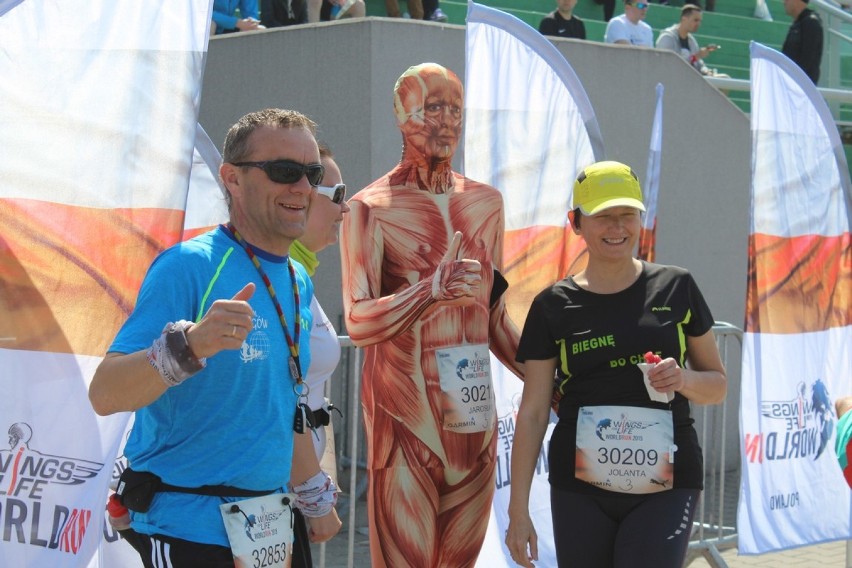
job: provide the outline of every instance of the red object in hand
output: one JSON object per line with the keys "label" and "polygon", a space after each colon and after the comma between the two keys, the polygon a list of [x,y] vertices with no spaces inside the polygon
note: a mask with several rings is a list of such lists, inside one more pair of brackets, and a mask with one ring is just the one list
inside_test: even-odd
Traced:
{"label": "red object in hand", "polygon": [[661,357],[650,351],[649,351],[644,354],[645,363],[652,364],[659,363],[662,361]]}
{"label": "red object in hand", "polygon": [[120,531],[125,530],[130,528],[130,517],[128,509],[119,501],[117,495],[113,493],[109,496],[107,505],[108,519],[109,523],[115,530]]}

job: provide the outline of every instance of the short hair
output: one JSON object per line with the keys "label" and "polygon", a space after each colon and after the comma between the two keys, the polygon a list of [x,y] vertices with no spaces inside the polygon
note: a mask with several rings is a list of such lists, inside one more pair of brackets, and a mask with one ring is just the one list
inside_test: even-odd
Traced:
{"label": "short hair", "polygon": [[699,6],[694,4],[684,4],[681,9],[681,18],[687,17],[691,15],[696,12],[703,13],[703,9]]}
{"label": "short hair", "polygon": [[327,143],[318,141],[317,143],[319,149],[320,159],[334,159],[334,154]]}
{"label": "short hair", "polygon": [[250,152],[248,141],[252,133],[259,128],[263,127],[282,128],[286,129],[293,128],[303,128],[309,131],[312,135],[316,135],[316,123],[305,115],[295,110],[268,108],[263,110],[249,113],[240,118],[229,130],[226,135],[223,147],[223,162],[232,163],[242,161]]}

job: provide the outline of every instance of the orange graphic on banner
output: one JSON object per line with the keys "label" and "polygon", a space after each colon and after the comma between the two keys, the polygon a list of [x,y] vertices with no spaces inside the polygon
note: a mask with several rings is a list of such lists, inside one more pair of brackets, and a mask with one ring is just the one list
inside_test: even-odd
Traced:
{"label": "orange graphic on banner", "polygon": [[569,275],[579,273],[585,266],[587,258],[585,243],[579,236],[575,235],[570,227],[538,226],[518,230],[506,231],[504,237],[504,276],[509,283],[505,299],[507,310],[511,319],[519,328],[523,327],[529,308],[535,296],[547,287]]}
{"label": "orange graphic on banner", "polygon": [[749,242],[748,290],[745,328],[747,332],[760,333],[799,334],[852,325],[852,250],[849,233],[834,237],[811,235],[788,238],[759,234],[751,235]]}
{"label": "orange graphic on banner", "polygon": [[181,236],[184,211],[157,209],[98,209],[25,199],[2,199],[0,203],[0,296],[0,335],[2,348],[102,356],[120,326],[132,310],[141,281],[153,258],[164,248],[178,241]]}
{"label": "orange graphic on banner", "polygon": [[642,260],[653,263],[655,260],[656,225],[656,224],[655,222],[652,229],[641,228],[637,257]]}

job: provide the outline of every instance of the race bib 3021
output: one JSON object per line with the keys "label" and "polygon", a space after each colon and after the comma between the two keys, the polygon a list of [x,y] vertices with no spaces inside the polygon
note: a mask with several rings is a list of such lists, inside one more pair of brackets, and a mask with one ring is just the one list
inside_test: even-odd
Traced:
{"label": "race bib 3021", "polygon": [[495,422],[495,408],[490,369],[490,356],[487,344],[476,344],[440,349],[436,351],[437,365],[442,393],[443,429],[461,433],[475,433],[489,430]]}

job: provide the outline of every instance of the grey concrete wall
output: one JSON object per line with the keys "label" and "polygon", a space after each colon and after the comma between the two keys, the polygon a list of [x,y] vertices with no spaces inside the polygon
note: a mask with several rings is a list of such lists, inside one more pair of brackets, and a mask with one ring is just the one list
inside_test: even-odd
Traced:
{"label": "grey concrete wall", "polygon": [[[750,131],[747,117],[673,53],[569,40],[554,40],[581,80],[597,114],[608,158],[626,162],[644,179],[655,101],[655,84],[665,85],[663,146],[658,224],[658,261],[687,267],[694,272],[717,318],[741,326],[743,321],[746,277],[750,164]],[[365,20],[311,25],[211,39],[209,48],[199,120],[215,143],[220,146],[229,125],[244,113],[270,106],[295,108],[314,118],[319,124],[319,138],[332,145],[348,186],[355,191],[390,169],[399,159],[402,141],[392,115],[392,89],[397,78],[408,66],[425,61],[439,62],[464,77],[464,27],[375,18]],[[339,281],[332,272],[339,263],[337,249],[322,252],[323,267],[317,283],[319,296],[331,318],[339,313]]]}
{"label": "grey concrete wall", "polygon": [[[721,93],[709,85],[674,53],[556,38],[554,42],[581,79],[597,115],[608,157],[630,164],[644,180],[655,104],[655,85],[661,82],[665,86],[663,142],[657,249],[657,262],[688,267],[694,274],[716,317],[742,328],[745,307],[751,142],[748,118]],[[390,169],[399,159],[402,141],[392,113],[392,90],[397,78],[409,66],[430,60],[445,65],[463,78],[465,69],[465,34],[464,27],[398,19],[368,18],[363,20],[308,25],[214,38],[210,41],[199,121],[219,147],[229,126],[244,113],[270,106],[298,109],[319,123],[319,138],[332,146],[348,186],[356,191]],[[316,280],[317,294],[332,322],[340,323],[341,310],[339,256],[336,246],[320,254],[321,265]],[[735,380],[739,375],[739,352],[731,359],[729,373]],[[735,405],[739,398],[738,381],[733,380],[729,400]]]}

